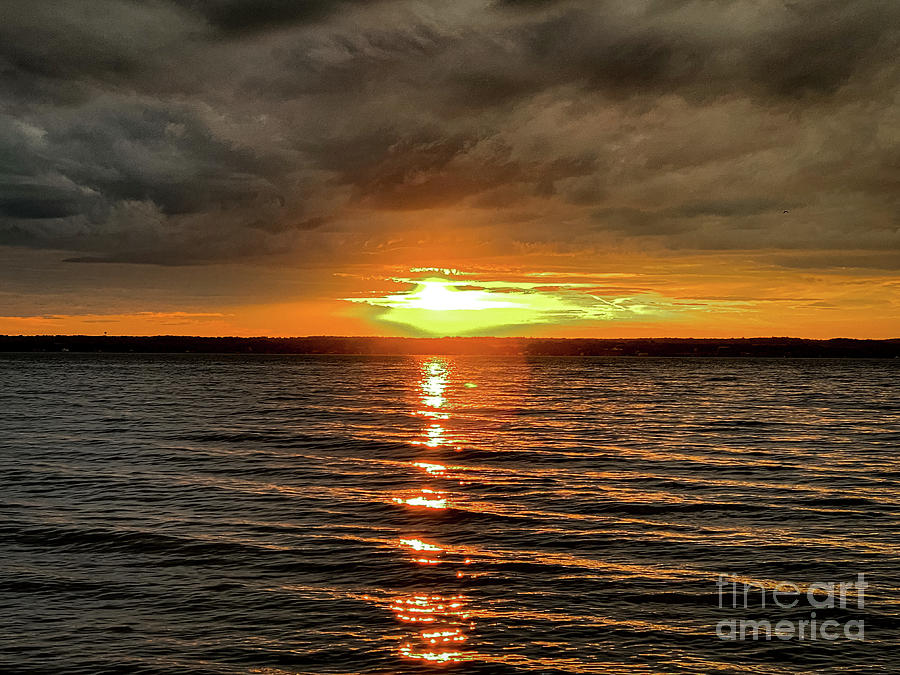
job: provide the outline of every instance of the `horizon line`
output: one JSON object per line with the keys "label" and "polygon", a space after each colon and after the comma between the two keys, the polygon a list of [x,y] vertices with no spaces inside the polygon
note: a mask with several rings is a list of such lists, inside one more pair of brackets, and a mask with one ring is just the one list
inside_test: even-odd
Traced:
{"label": "horizon line", "polygon": [[817,338],[787,335],[764,335],[717,337],[713,336],[668,336],[664,335],[637,337],[565,336],[497,336],[493,335],[443,336],[401,336],[317,334],[280,336],[274,335],[218,335],[212,336],[170,333],[146,334],[120,334],[56,333],[35,333],[33,334],[0,334],[0,338],[77,338],[112,339],[119,338],[140,339],[163,338],[200,339],[277,340],[332,339],[379,340],[549,340],[560,341],[585,340],[620,341],[663,340],[785,340],[800,340],[818,342],[824,342],[837,340],[856,341],[872,341],[883,342],[900,340],[900,335],[888,338],[834,336],[825,338]]}

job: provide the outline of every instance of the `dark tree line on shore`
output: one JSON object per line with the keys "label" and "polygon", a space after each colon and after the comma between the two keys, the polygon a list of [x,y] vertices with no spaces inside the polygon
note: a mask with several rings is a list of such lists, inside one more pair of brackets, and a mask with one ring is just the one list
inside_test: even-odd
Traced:
{"label": "dark tree line on shore", "polygon": [[340,337],[323,336],[280,338],[255,337],[125,336],[0,336],[0,351],[7,352],[220,353],[263,354],[343,354],[347,355],[460,354],[562,356],[746,357],[845,358],[900,358],[900,339],[884,340],[832,339],[818,340],[779,337],[735,339],[699,339],[677,338],[632,339],[529,338],[458,337],[448,338]]}

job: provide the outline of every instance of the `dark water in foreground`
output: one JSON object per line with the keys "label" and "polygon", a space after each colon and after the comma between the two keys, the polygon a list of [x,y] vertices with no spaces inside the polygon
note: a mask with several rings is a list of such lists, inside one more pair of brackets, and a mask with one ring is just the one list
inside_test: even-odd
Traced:
{"label": "dark water in foreground", "polygon": [[[0,355],[0,671],[63,673],[697,673],[900,672],[900,406],[896,393],[900,364],[895,361],[285,357],[77,355]],[[720,608],[716,577],[722,573],[764,586],[853,581],[866,574],[865,606],[813,609],[804,593],[790,610],[751,598],[747,609]],[[812,612],[841,626],[863,619],[865,641],[848,639],[839,627],[837,640],[720,640],[715,626],[730,619],[809,620]]]}

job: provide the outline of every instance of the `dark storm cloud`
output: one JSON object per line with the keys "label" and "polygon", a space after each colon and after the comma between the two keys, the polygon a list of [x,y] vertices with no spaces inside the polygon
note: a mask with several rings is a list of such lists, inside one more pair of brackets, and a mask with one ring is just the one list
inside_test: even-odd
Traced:
{"label": "dark storm cloud", "polygon": [[561,0],[496,0],[495,5],[502,8],[506,7],[511,8],[543,7],[549,5],[561,2]]}
{"label": "dark storm cloud", "polygon": [[115,201],[147,201],[156,204],[163,214],[170,215],[199,212],[211,204],[239,206],[269,193],[276,199],[277,191],[264,177],[283,168],[269,165],[249,148],[236,147],[217,137],[189,110],[144,104],[97,110],[47,134],[47,142],[71,162],[66,174],[80,184]]}
{"label": "dark storm cloud", "polygon": [[[3,155],[14,159],[0,165],[0,214],[5,215],[5,227],[0,226],[0,243],[79,249],[85,248],[114,252],[123,247],[140,247],[141,253],[125,257],[143,260],[158,258],[165,262],[168,247],[176,251],[188,242],[209,246],[208,239],[219,233],[224,242],[235,235],[224,212],[251,208],[259,212],[283,210],[284,200],[276,183],[286,170],[282,161],[230,143],[216,136],[191,108],[148,102],[140,103],[100,104],[58,115],[39,130],[6,117],[0,143],[6,142]],[[207,216],[221,218],[216,222],[204,222]],[[155,250],[154,255],[146,255],[147,245]],[[189,251],[179,253],[176,257],[192,256]],[[222,252],[221,244],[208,250]]]}
{"label": "dark storm cloud", "polygon": [[78,214],[82,208],[77,198],[66,194],[55,194],[52,187],[40,185],[21,185],[17,191],[14,186],[9,186],[4,196],[0,197],[0,214],[15,219],[45,219],[62,218]]}
{"label": "dark storm cloud", "polygon": [[700,201],[684,203],[668,211],[667,215],[684,218],[691,218],[699,216],[714,216],[729,217],[753,215],[757,215],[762,213],[778,211],[791,205],[781,202],[777,202],[763,198],[746,198],[741,200],[723,201]]}
{"label": "dark storm cloud", "polygon": [[319,21],[331,14],[362,0],[175,0],[177,4],[200,14],[216,27],[230,33],[246,33],[284,26],[289,26]]}
{"label": "dark storm cloud", "polygon": [[425,134],[408,138],[380,137],[383,147],[372,150],[377,140],[371,138],[358,144],[363,152],[356,154],[350,163],[343,154],[319,148],[323,164],[338,172],[339,181],[356,187],[355,198],[367,204],[382,208],[405,210],[452,204],[490,189],[512,184],[525,185],[532,192],[553,192],[553,182],[566,177],[590,174],[594,159],[585,155],[540,162],[527,162],[512,158],[513,149],[494,136],[481,138],[470,136],[438,137]]}
{"label": "dark storm cloud", "polygon": [[891,0],[741,0],[463,1],[185,0],[86,0],[82,2],[8,3],[0,25],[0,244],[73,250],[71,258],[182,264],[294,251],[322,254],[339,234],[343,241],[377,242],[380,225],[366,213],[461,206],[494,211],[496,250],[523,241],[567,244],[651,236],[673,248],[833,248],[896,249],[900,186],[895,106],[900,4]]}
{"label": "dark storm cloud", "polygon": [[176,54],[190,52],[186,45],[202,28],[202,24],[174,8],[152,2],[134,3],[115,0],[86,0],[77,3],[57,2],[5,2],[0,15],[0,82],[4,95],[3,107],[12,112],[23,112],[27,103],[76,104],[90,98],[100,86],[132,90],[150,85],[151,76],[156,75],[158,84],[171,79],[177,62]]}
{"label": "dark storm cloud", "polygon": [[566,10],[528,26],[524,33],[526,52],[536,66],[550,69],[555,76],[583,82],[589,87],[622,95],[640,92],[674,92],[701,99],[737,92],[793,98],[834,92],[860,69],[877,64],[898,47],[897,28],[900,23],[900,4],[888,1],[863,2],[843,0],[830,0],[787,3],[761,2],[712,3],[704,0],[675,0],[667,2],[635,2],[629,9],[625,3],[606,2],[577,6],[566,3]]}
{"label": "dark storm cloud", "polygon": [[699,223],[677,219],[670,214],[663,214],[632,208],[623,207],[602,209],[592,214],[600,229],[627,232],[633,235],[642,236],[652,236],[678,234],[698,227]]}

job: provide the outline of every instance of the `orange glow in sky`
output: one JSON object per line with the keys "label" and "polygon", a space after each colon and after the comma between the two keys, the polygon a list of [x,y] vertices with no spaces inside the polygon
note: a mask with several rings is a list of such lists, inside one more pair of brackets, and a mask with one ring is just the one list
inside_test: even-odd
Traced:
{"label": "orange glow in sky", "polygon": [[[245,304],[221,304],[219,300],[189,307],[161,307],[152,311],[125,311],[78,313],[60,312],[0,316],[0,334],[49,334],[295,336],[307,335],[458,336],[478,335],[586,337],[743,337],[764,336],[888,338],[900,334],[900,281],[856,270],[812,274],[761,266],[727,256],[714,256],[703,260],[677,259],[649,260],[642,255],[632,261],[616,259],[602,272],[571,268],[458,266],[452,269],[391,267],[333,274],[326,271],[306,284],[315,296],[275,301],[264,298]],[[439,419],[441,411],[434,409],[427,413]]]}

